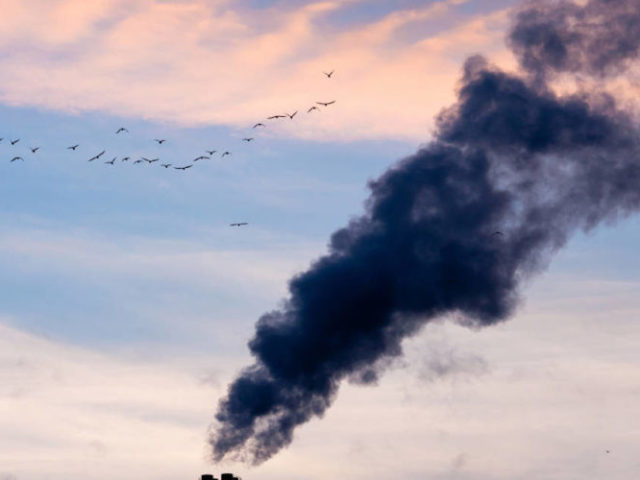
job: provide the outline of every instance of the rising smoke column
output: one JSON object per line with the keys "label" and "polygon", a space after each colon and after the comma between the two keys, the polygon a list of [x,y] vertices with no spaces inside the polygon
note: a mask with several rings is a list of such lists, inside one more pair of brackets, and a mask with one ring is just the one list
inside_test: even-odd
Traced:
{"label": "rising smoke column", "polygon": [[[290,295],[281,309],[265,314],[258,321],[254,338],[248,343],[256,362],[241,372],[219,404],[211,444],[216,462],[230,455],[260,464],[292,441],[294,428],[315,416],[321,416],[334,399],[341,381],[348,376],[364,383],[374,383],[385,361],[402,354],[402,341],[439,315],[452,314],[468,325],[487,326],[509,318],[517,304],[520,280],[544,268],[551,254],[563,246],[572,233],[640,209],[640,145],[638,128],[610,97],[596,92],[558,97],[542,81],[555,73],[566,72],[605,75],[608,71],[620,73],[623,65],[637,53],[638,38],[617,38],[633,34],[628,28],[599,29],[597,42],[586,25],[616,18],[615,12],[628,13],[637,2],[593,0],[581,8],[570,2],[535,2],[522,8],[509,40],[529,74],[523,79],[499,71],[477,55],[466,61],[458,102],[439,116],[433,142],[371,182],[365,213],[331,236],[328,253],[289,282]],[[592,47],[602,42],[624,48],[617,57],[609,55],[604,65]],[[559,61],[548,46],[582,56],[580,61]],[[550,6],[556,6],[559,17],[554,16]]]}

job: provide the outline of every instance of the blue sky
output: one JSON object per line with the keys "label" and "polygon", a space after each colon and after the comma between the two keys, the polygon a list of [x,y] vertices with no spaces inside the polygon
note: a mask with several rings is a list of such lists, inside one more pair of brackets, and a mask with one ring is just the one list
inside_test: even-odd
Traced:
{"label": "blue sky", "polygon": [[[477,333],[445,322],[431,326],[407,344],[407,356],[374,388],[346,385],[326,418],[303,427],[290,448],[258,469],[232,463],[214,467],[207,462],[206,431],[227,382],[249,360],[246,346],[256,319],[284,299],[288,279],[323,253],[330,234],[363,211],[368,181],[429,140],[434,115],[453,100],[462,58],[481,50],[506,69],[514,66],[502,42],[513,1],[288,2],[164,1],[44,2],[11,0],[0,23],[0,56],[5,62],[0,78],[0,372],[0,470],[0,480],[48,478],[192,478],[206,470],[237,470],[247,479],[317,479],[333,475],[480,480],[570,478],[630,479],[639,467],[632,446],[639,438],[629,419],[635,418],[640,359],[634,347],[640,338],[638,300],[640,223],[636,217],[574,237],[546,272],[525,286],[523,306],[510,322]],[[144,155],[181,166],[207,150],[232,151],[231,157],[205,159],[186,172],[131,162]],[[298,117],[254,131],[249,127],[272,113],[298,111]],[[449,374],[434,377],[431,352],[443,352]],[[335,105],[307,115],[305,108],[320,100],[338,99]],[[97,162],[86,161],[103,149],[108,152]],[[236,221],[250,222],[246,228],[229,228]],[[601,455],[612,444],[617,457]],[[240,140],[249,133],[257,138],[249,144]],[[321,72],[336,68],[330,81]],[[204,24],[187,30],[196,17]],[[23,21],[23,32],[10,27]],[[25,162],[8,162],[19,154]],[[121,125],[130,132],[115,135]],[[118,157],[113,167],[103,162]]]}

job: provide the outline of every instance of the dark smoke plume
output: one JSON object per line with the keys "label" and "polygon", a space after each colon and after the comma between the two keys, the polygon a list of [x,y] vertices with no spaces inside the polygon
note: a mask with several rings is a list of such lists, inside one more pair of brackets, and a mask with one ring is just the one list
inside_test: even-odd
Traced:
{"label": "dark smoke plume", "polygon": [[[490,66],[481,56],[467,60],[457,103],[439,116],[434,140],[414,155],[403,160],[371,184],[365,214],[332,235],[328,253],[290,282],[290,296],[282,309],[263,315],[249,346],[256,362],[237,377],[218,406],[217,425],[210,439],[215,461],[231,456],[260,464],[292,441],[294,428],[315,416],[321,416],[331,404],[343,379],[353,377],[364,383],[374,383],[385,361],[402,354],[402,341],[439,315],[453,315],[469,326],[487,326],[508,318],[517,304],[520,280],[545,267],[552,253],[564,245],[571,233],[631,213],[640,207],[639,129],[610,96],[593,93],[559,97],[538,79],[514,77]],[[638,2],[593,0],[581,8],[570,2],[536,2],[523,8],[509,38],[528,72],[565,71],[589,74],[620,69],[637,53],[638,30],[627,22]],[[619,22],[605,26],[586,27],[603,22]]]}
{"label": "dark smoke plume", "polygon": [[630,60],[637,58],[640,53],[640,1],[628,0],[591,0],[584,6],[580,6],[570,1],[532,1],[529,7],[522,9],[517,18],[517,23],[510,36],[510,44],[524,68],[538,75],[563,72],[582,73],[598,76],[622,73]]}

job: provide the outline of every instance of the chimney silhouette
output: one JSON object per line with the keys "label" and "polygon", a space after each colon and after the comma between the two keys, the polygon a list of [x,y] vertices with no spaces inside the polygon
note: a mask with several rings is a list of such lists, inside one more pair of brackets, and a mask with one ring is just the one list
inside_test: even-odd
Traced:
{"label": "chimney silhouette", "polygon": [[[222,473],[221,476],[221,480],[240,480],[239,478],[235,476],[231,473]],[[217,480],[213,475],[209,474],[202,474],[201,476],[201,480]]]}

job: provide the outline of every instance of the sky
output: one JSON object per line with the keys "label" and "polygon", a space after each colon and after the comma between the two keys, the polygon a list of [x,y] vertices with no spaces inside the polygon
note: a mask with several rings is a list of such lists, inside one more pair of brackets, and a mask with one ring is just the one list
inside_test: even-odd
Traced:
{"label": "sky", "polygon": [[[298,430],[290,447],[257,468],[231,462],[211,465],[206,435],[227,384],[250,359],[246,344],[260,315],[281,305],[289,279],[325,252],[330,234],[363,211],[368,182],[430,140],[437,112],[453,102],[465,57],[480,52],[505,69],[516,68],[503,39],[516,2],[508,0],[371,1],[153,0],[5,0],[0,21],[0,412],[0,480],[195,478],[203,472],[233,471],[247,480],[390,477],[474,480],[632,478],[640,468],[634,448],[640,441],[637,406],[640,384],[639,266],[640,221],[632,216],[575,236],[543,273],[526,284],[517,314],[507,322],[481,330],[467,329],[445,319],[430,325],[404,344],[405,355],[391,366],[376,386],[342,385],[334,407]],[[214,148],[218,153],[183,172],[173,169]],[[296,112],[294,119],[266,120],[268,115]],[[317,101],[337,103],[306,113]],[[152,164],[132,162],[143,156],[162,160]],[[98,161],[86,161],[103,150],[107,152]],[[249,222],[245,228],[230,228],[233,222]]]}

